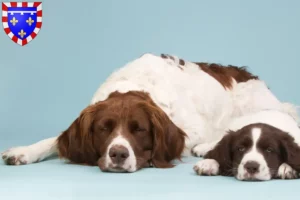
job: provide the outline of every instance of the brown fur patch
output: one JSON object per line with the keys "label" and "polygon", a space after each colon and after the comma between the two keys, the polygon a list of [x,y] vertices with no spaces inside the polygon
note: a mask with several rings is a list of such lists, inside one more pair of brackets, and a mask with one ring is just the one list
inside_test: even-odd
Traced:
{"label": "brown fur patch", "polygon": [[252,79],[259,79],[258,76],[254,76],[254,75],[247,71],[245,67],[239,67],[231,65],[225,66],[224,66],[217,64],[212,64],[200,62],[195,62],[201,69],[213,77],[219,82],[221,83],[224,88],[231,89],[232,87],[232,79],[234,79],[237,83],[244,82],[245,82]]}

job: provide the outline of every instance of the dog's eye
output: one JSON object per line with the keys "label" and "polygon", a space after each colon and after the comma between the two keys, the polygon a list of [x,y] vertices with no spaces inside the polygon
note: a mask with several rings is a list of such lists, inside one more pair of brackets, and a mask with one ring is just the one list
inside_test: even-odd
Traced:
{"label": "dog's eye", "polygon": [[274,151],[273,150],[271,147],[268,147],[266,150],[266,152],[270,153]]}
{"label": "dog's eye", "polygon": [[102,133],[109,133],[114,129],[115,125],[115,121],[111,120],[113,119],[109,119],[104,121],[99,125],[98,126],[98,130]]}
{"label": "dog's eye", "polygon": [[133,121],[129,123],[129,129],[131,133],[140,133],[148,131],[136,121]]}
{"label": "dog's eye", "polygon": [[108,127],[104,127],[100,126],[102,127],[97,127],[92,129],[91,132],[91,133],[96,134],[106,134],[110,133],[110,129]]}
{"label": "dog's eye", "polygon": [[238,147],[238,151],[242,152],[245,151],[245,147]]}
{"label": "dog's eye", "polygon": [[107,132],[109,129],[106,127],[101,127],[99,128],[100,132]]}
{"label": "dog's eye", "polygon": [[145,132],[146,130],[142,128],[137,128],[136,127],[135,132]]}

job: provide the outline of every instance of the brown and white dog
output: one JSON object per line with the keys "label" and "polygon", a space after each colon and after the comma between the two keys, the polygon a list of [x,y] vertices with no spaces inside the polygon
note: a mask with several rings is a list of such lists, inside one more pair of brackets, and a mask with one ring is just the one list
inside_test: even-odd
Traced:
{"label": "brown and white dog", "polygon": [[270,91],[264,83],[243,68],[232,66],[223,66],[215,64],[189,62],[174,56],[165,55],[157,56],[150,54],[146,54],[129,63],[112,74],[99,88],[96,92],[91,102],[65,131],[58,137],[49,138],[31,145],[12,148],[2,153],[2,157],[5,163],[12,165],[27,164],[40,161],[52,155],[56,154],[74,163],[92,165],[98,165],[102,171],[123,172],[132,172],[150,165],[160,168],[173,167],[172,160],[194,153],[195,155],[202,156],[212,144],[222,138],[232,120],[238,117],[268,109],[290,114],[296,116],[294,107],[289,104],[280,102]]}

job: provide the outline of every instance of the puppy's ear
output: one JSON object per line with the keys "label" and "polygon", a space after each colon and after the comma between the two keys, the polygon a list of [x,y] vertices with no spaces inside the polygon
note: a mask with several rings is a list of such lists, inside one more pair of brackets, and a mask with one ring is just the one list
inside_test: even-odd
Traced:
{"label": "puppy's ear", "polygon": [[235,136],[236,132],[230,131],[220,140],[217,145],[204,156],[205,159],[212,159],[216,160],[219,164],[220,172],[221,175],[227,176],[231,176],[233,175],[232,172],[233,165],[232,160],[233,160],[232,156],[232,145],[233,137]]}
{"label": "puppy's ear", "polygon": [[94,114],[96,110],[97,105],[91,105],[82,111],[79,117],[71,124],[69,128],[62,133],[58,138],[58,145],[59,157],[65,158],[74,163],[81,164],[96,165],[97,160],[99,156],[98,156],[93,144],[93,140],[90,131],[94,118]]}
{"label": "puppy's ear", "polygon": [[285,133],[281,135],[280,139],[282,146],[281,144],[283,154],[283,158],[284,162],[291,166],[293,169],[300,173],[300,148],[298,144],[296,142],[295,144],[294,138],[289,135],[288,133]]}

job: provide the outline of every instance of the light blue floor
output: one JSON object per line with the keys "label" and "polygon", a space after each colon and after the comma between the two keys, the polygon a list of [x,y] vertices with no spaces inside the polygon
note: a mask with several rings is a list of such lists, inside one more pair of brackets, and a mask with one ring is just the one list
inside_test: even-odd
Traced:
{"label": "light blue floor", "polygon": [[[10,40],[2,29],[0,33],[0,151],[13,146],[29,144],[56,134],[66,129],[79,113],[87,104],[99,85],[117,68],[147,52],[173,54],[185,59],[195,61],[248,66],[250,71],[259,76],[268,84],[279,99],[300,104],[299,78],[300,26],[300,1],[250,0],[252,1],[222,0],[215,1],[199,0],[186,1],[162,0],[141,1],[137,0],[112,0],[108,1],[92,0],[81,1],[67,0],[43,1],[43,26],[37,37],[26,46],[21,47]],[[230,177],[201,177],[194,174],[192,169],[193,165],[198,159],[192,158],[172,169],[147,169],[131,174],[119,174],[103,173],[96,167],[69,165],[56,159],[26,166],[4,166],[0,158],[0,200],[45,200],[49,199],[78,200],[136,199],[193,200],[259,200],[295,200],[300,199],[300,180],[259,182],[240,182]]]}
{"label": "light blue floor", "polygon": [[192,166],[199,159],[195,158],[189,158],[172,169],[158,169],[152,168],[144,169],[135,173],[120,174],[112,173],[103,173],[97,167],[93,167],[65,164],[62,160],[54,159],[39,163],[23,166],[5,166],[1,161],[0,168],[0,195],[1,199],[6,199],[21,200],[28,199],[32,200],[61,199],[67,200],[72,199],[88,200],[93,199],[120,199],[124,200],[143,199],[173,199],[171,200],[204,199],[213,200],[218,199],[227,200],[240,199],[244,200],[251,199],[262,199],[283,200],[299,198],[300,180],[282,181],[284,180],[276,180],[265,182],[240,182],[231,177],[203,177],[197,176],[193,173]]}

